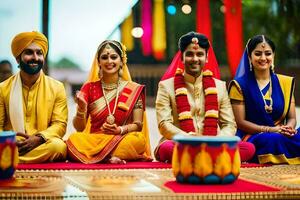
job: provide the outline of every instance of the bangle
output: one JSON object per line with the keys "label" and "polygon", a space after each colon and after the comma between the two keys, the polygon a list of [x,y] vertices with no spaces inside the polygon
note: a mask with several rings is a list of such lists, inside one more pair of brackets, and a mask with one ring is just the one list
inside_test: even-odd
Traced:
{"label": "bangle", "polygon": [[81,119],[85,119],[85,115],[81,115],[77,114],[76,115],[75,117]]}
{"label": "bangle", "polygon": [[77,107],[77,111],[76,115],[78,118],[85,119],[86,115],[86,110],[84,111],[80,111],[79,107],[78,109]]}
{"label": "bangle", "polygon": [[265,133],[263,132],[267,133],[270,132],[270,128],[272,127],[266,126],[260,126],[260,133]]}
{"label": "bangle", "polygon": [[86,114],[86,110],[84,111],[80,111],[79,107],[78,109],[77,107],[77,113],[81,115],[85,115]]}
{"label": "bangle", "polygon": [[124,130],[122,126],[120,126],[120,135],[123,135]]}
{"label": "bangle", "polygon": [[260,133],[263,133],[264,131],[264,126],[260,126]]}
{"label": "bangle", "polygon": [[128,133],[128,125],[124,125],[126,126],[120,126],[121,131],[120,134],[123,135]]}

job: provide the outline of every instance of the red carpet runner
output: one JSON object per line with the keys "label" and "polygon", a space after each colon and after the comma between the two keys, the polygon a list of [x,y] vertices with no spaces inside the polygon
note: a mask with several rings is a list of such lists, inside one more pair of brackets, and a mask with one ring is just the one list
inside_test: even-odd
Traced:
{"label": "red carpet runner", "polygon": [[231,184],[217,185],[198,185],[184,184],[180,184],[175,181],[170,181],[165,183],[164,186],[172,190],[173,192],[178,193],[218,193],[222,192],[222,193],[243,192],[263,192],[268,191],[272,192],[276,191],[280,191],[280,189],[275,188],[252,182],[240,179],[237,180]]}
{"label": "red carpet runner", "polygon": [[[158,169],[171,168],[171,164],[164,163],[160,162],[127,162],[127,164],[106,164],[102,163],[96,164],[85,164],[81,163],[63,162],[59,162],[55,163],[51,163],[33,164],[19,164],[17,168],[17,169],[22,170],[38,169],[43,170],[81,170],[85,169],[89,170],[98,169]],[[252,163],[248,163],[246,164],[242,164],[241,167],[260,167],[264,166],[265,167],[270,165],[263,165]]]}
{"label": "red carpet runner", "polygon": [[19,164],[17,168],[17,169],[22,170],[36,169],[49,170],[80,170],[87,169],[85,170],[102,169],[154,169],[171,168],[171,164],[164,163],[160,162],[128,162],[125,164],[102,164],[104,163],[96,164],[87,164],[79,163],[63,162],[59,162],[57,163],[53,163],[33,164]]}

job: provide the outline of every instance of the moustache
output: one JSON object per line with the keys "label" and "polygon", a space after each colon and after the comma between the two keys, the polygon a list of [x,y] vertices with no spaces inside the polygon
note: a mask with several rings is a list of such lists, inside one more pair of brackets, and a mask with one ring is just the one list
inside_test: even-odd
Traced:
{"label": "moustache", "polygon": [[32,61],[28,61],[27,64],[32,65],[30,64],[35,64],[39,65],[43,64],[43,62],[39,60],[38,61],[34,60],[30,60]]}

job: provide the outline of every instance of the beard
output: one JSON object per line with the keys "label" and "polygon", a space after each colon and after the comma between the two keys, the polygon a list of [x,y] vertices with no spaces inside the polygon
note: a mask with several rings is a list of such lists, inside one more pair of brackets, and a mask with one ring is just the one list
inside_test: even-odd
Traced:
{"label": "beard", "polygon": [[[26,63],[21,60],[20,59],[20,63],[19,66],[21,70],[28,74],[33,75],[39,73],[43,66],[43,62],[39,60],[37,61],[32,60],[27,63]],[[37,64],[37,66],[33,66],[35,67],[29,66],[32,64]]]}

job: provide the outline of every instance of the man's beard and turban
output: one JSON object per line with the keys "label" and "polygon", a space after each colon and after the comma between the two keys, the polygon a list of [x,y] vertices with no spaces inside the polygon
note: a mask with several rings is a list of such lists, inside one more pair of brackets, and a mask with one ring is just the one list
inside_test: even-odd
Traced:
{"label": "man's beard and turban", "polygon": [[16,59],[23,51],[24,51],[26,47],[33,43],[35,43],[39,46],[40,46],[44,56],[45,57],[48,51],[48,41],[46,37],[41,33],[34,31],[30,32],[24,32],[17,35],[16,35],[12,41],[11,48],[13,54]]}
{"label": "man's beard and turban", "polygon": [[[26,48],[28,46],[33,43],[37,44],[41,49],[43,53],[43,54],[45,58],[48,51],[48,41],[46,37],[41,33],[34,31],[30,32],[24,32],[17,35],[16,35],[12,41],[11,48],[13,54],[15,58],[18,58],[21,54]],[[34,74],[38,73],[41,69],[43,65],[43,63],[39,61],[31,61],[25,64],[21,59],[19,67],[24,71],[29,74]],[[31,62],[36,62],[37,66],[33,67],[29,66]]]}

